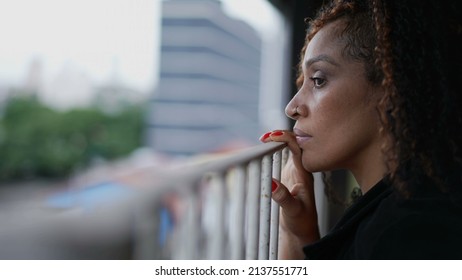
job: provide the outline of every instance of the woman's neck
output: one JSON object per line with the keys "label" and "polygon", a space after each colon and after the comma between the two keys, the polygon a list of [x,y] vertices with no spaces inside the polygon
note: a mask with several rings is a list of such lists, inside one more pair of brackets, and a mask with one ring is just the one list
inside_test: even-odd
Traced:
{"label": "woman's neck", "polygon": [[383,179],[388,172],[387,165],[385,161],[385,157],[382,152],[380,146],[375,149],[369,150],[369,152],[360,157],[356,163],[350,166],[349,170],[351,171],[360,187],[363,194],[370,190],[374,186],[382,179]]}

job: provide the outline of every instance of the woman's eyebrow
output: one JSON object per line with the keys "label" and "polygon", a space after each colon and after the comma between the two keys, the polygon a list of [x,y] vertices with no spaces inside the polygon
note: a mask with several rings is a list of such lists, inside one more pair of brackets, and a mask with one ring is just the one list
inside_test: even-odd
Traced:
{"label": "woman's eyebrow", "polygon": [[339,64],[331,57],[327,55],[323,54],[322,54],[315,57],[311,58],[305,62],[305,68],[307,68],[313,64],[321,61],[329,63],[335,66],[339,66]]}

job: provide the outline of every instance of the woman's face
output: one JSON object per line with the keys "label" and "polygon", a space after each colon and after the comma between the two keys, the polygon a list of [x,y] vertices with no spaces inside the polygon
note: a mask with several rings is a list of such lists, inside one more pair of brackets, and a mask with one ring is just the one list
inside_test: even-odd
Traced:
{"label": "woman's face", "polygon": [[302,64],[304,81],[302,86],[286,108],[286,114],[297,121],[293,129],[297,137],[297,142],[302,150],[302,160],[304,168],[311,172],[324,171],[342,168],[353,170],[359,166],[367,165],[369,161],[373,162],[374,157],[380,157],[382,139],[379,132],[380,124],[378,113],[376,109],[381,92],[379,88],[372,86],[366,79],[363,62],[353,59],[342,53],[344,45],[338,35],[344,24],[340,21],[335,21],[322,28],[312,39],[307,47]]}

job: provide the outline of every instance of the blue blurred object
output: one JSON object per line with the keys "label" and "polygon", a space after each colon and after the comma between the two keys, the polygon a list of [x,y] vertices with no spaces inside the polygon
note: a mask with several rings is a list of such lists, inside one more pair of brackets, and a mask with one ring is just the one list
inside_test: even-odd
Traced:
{"label": "blue blurred object", "polygon": [[160,245],[167,245],[168,237],[172,232],[174,227],[174,221],[173,216],[169,209],[166,207],[162,207],[159,214],[160,216],[160,223],[158,241]]}

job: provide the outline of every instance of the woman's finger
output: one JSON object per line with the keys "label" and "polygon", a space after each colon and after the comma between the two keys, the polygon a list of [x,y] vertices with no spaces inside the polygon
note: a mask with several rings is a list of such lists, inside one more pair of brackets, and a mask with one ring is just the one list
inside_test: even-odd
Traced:
{"label": "woman's finger", "polygon": [[296,141],[295,135],[292,131],[284,130],[275,130],[266,133],[260,137],[260,141],[265,143],[270,142],[285,142],[289,145],[289,149],[294,153],[298,154],[300,151],[300,149]]}
{"label": "woman's finger", "polygon": [[272,197],[274,201],[278,203],[283,210],[284,211],[290,216],[295,215],[295,214],[300,212],[302,205],[301,206],[301,201],[297,200],[294,196],[294,194],[289,191],[288,188],[278,181],[274,179],[273,180],[273,188]]}
{"label": "woman's finger", "polygon": [[273,180],[273,189],[272,198],[281,208],[281,227],[285,233],[296,237],[300,240],[304,240],[304,243],[307,244],[315,240],[319,239],[319,233],[317,221],[317,215],[313,189],[302,183],[293,184],[291,192],[284,184],[274,179]]}
{"label": "woman's finger", "polygon": [[288,147],[291,152],[296,169],[302,170],[303,168],[302,164],[301,159],[302,152],[296,140],[295,134],[291,131],[285,130],[275,130],[270,132],[266,133],[260,137],[260,141],[265,143],[270,142],[283,142],[287,143]]}

